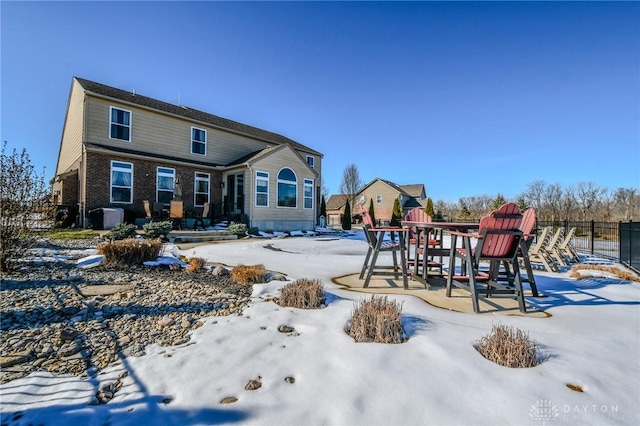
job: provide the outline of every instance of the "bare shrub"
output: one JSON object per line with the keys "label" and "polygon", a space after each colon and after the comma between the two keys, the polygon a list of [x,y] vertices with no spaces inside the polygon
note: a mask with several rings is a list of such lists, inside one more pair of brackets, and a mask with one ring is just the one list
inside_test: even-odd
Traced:
{"label": "bare shrub", "polygon": [[286,285],[281,289],[281,293],[277,302],[280,306],[287,307],[293,307],[303,309],[316,309],[321,307],[324,303],[324,298],[323,285],[319,279],[310,279],[302,278]]}
{"label": "bare shrub", "polygon": [[140,264],[145,261],[150,260],[155,260],[158,256],[162,248],[162,243],[160,240],[152,239],[143,240],[132,238],[129,239],[117,240],[102,243],[97,246],[98,253],[104,255],[106,264],[111,264],[115,263],[129,265]]}
{"label": "bare shrub", "polygon": [[53,224],[53,207],[50,201],[50,187],[45,183],[44,173],[38,174],[35,170],[25,149],[19,153],[14,148],[11,154],[7,152],[7,144],[5,140],[0,151],[0,272],[9,272],[13,265],[19,258],[23,257],[26,250],[32,247],[36,240],[37,235],[29,230],[38,227],[45,227]]}
{"label": "bare shrub", "polygon": [[392,343],[400,343],[404,342],[404,334],[401,321],[401,305],[395,302],[388,301],[386,296],[382,297],[372,296],[371,299],[362,301],[356,304],[352,316],[350,325],[347,331],[349,335],[359,342]]}
{"label": "bare shrub", "polygon": [[477,343],[476,348],[480,354],[487,359],[500,365],[512,368],[526,368],[535,366],[543,361],[537,343],[529,339],[528,333],[514,327],[499,324],[494,325],[490,334],[480,339]]}
{"label": "bare shrub", "polygon": [[186,269],[187,272],[192,273],[200,270],[204,268],[205,263],[204,259],[199,257],[195,257],[190,259],[189,259],[187,268]]}
{"label": "bare shrub", "polygon": [[245,285],[249,285],[257,283],[264,283],[266,279],[267,272],[264,266],[260,264],[261,265],[239,265],[233,268],[231,272],[231,277],[234,282],[238,284]]}

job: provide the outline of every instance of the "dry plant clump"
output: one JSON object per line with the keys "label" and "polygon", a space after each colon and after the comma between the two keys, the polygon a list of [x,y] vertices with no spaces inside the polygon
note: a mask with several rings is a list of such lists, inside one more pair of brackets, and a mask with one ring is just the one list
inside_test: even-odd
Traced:
{"label": "dry plant clump", "polygon": [[260,264],[258,265],[244,265],[240,264],[231,270],[231,277],[234,282],[238,284],[245,285],[249,285],[257,283],[264,283],[266,279],[267,272],[264,266]]}
{"label": "dry plant clump", "polygon": [[499,324],[494,325],[490,334],[480,339],[477,343],[476,348],[480,354],[487,359],[500,365],[512,368],[523,368],[534,367],[543,361],[537,343],[529,339],[528,333],[514,327]]}
{"label": "dry plant clump", "polygon": [[374,295],[371,299],[362,301],[356,304],[352,316],[350,325],[346,332],[358,342],[393,343],[401,343],[405,341],[401,318],[402,305],[395,302],[388,301],[386,296],[382,297],[378,297]]}
{"label": "dry plant clump", "polygon": [[204,268],[205,263],[205,259],[198,257],[193,257],[188,260],[188,265],[186,269],[187,273],[192,273],[200,270]]}
{"label": "dry plant clump", "polygon": [[324,289],[320,279],[310,279],[302,278],[286,285],[281,290],[280,298],[277,301],[278,305],[285,307],[291,307],[303,309],[316,309],[321,307],[324,303]]}
{"label": "dry plant clump", "polygon": [[595,270],[604,272],[612,274],[619,278],[623,280],[630,281],[640,282],[640,278],[632,272],[613,266],[596,265],[584,264],[580,264],[572,267],[570,274],[571,277],[580,280],[580,279],[591,278],[594,276],[587,274],[582,274],[578,271],[583,270]]}
{"label": "dry plant clump", "polygon": [[123,264],[128,265],[141,264],[145,261],[154,260],[158,257],[162,247],[162,241],[155,239],[150,239],[142,240],[133,238],[111,241],[100,243],[97,248],[99,254],[105,255],[105,264]]}

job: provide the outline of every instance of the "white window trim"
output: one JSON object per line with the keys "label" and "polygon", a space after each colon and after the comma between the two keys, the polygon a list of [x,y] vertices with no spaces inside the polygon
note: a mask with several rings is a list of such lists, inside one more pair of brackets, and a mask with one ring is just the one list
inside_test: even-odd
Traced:
{"label": "white window trim", "polygon": [[[314,180],[312,179],[303,179],[303,209],[308,210],[313,210],[314,208],[315,203],[314,198]],[[310,197],[306,197],[305,192],[305,191],[307,187],[311,187],[311,207],[305,207],[305,200]]]}
{"label": "white window trim", "polygon": [[[270,175],[268,172],[260,171],[256,170],[255,177],[255,191],[254,206],[260,208],[268,208],[270,203],[269,202],[270,195],[269,186]],[[258,194],[263,194],[262,192],[258,193],[258,180],[265,180],[266,178],[267,184],[267,192],[266,190],[267,201],[266,205],[262,205],[258,204],[257,200],[258,198]],[[266,176],[258,176],[258,173],[266,174]]]}
{"label": "white window trim", "polygon": [[376,204],[382,204],[383,200],[383,199],[382,195],[376,195]]}
{"label": "white window trim", "polygon": [[[155,183],[156,189],[155,194],[156,202],[159,202],[159,198],[158,195],[160,190],[158,186],[159,176],[160,178],[161,172],[160,174],[160,169],[165,169],[174,171],[173,172],[173,179],[174,187],[175,189],[176,172],[174,168],[159,166],[157,166],[156,169],[156,185]],[[161,173],[166,176],[168,176],[168,173]],[[163,189],[163,191],[168,191]],[[172,191],[173,193],[173,188]]]}
{"label": "white window trim", "polygon": [[[197,204],[197,194],[204,194],[196,191],[198,186],[197,183],[200,180],[205,180],[208,182],[207,201],[205,202],[210,202],[211,184],[211,178],[209,173],[199,172],[194,172],[194,206],[201,207],[205,204]],[[197,176],[199,175],[204,175],[201,177]],[[206,179],[203,177],[206,176]]]}
{"label": "white window trim", "polygon": [[[207,154],[208,142],[207,144],[208,137],[208,133],[206,129],[198,128],[200,127],[191,126],[191,130],[190,137],[191,143],[190,148],[191,154],[200,155],[206,156]],[[197,130],[204,132],[204,142],[193,139],[193,133],[194,129]],[[201,153],[194,152],[193,148],[194,142],[199,143],[204,143],[204,154],[199,154]]]}
{"label": "white window trim", "polygon": [[[294,174],[295,178],[295,182],[287,180],[282,180],[278,178],[276,182],[276,208],[289,209],[298,209],[298,180],[297,176],[295,172],[292,168],[288,167],[284,167],[279,170],[277,175],[279,176],[280,172],[285,169],[289,169]],[[278,204],[279,200],[279,195],[278,184],[281,183],[293,184],[295,187],[295,191],[296,197],[295,199],[296,203],[296,207],[285,206],[281,206]]]}
{"label": "white window trim", "polygon": [[[134,176],[134,164],[129,162],[119,161],[112,160],[110,164],[111,165],[110,172],[110,184],[109,188],[110,202],[113,204],[133,204]],[[120,168],[116,167],[116,170],[129,171],[131,174],[131,187],[130,185],[131,193],[130,199],[128,202],[124,201],[114,201],[113,198],[112,190],[114,186],[113,183],[113,179],[114,163],[128,164],[132,167],[130,169]],[[121,185],[117,187],[122,187]]]}
{"label": "white window trim", "polygon": [[[123,108],[118,107],[110,106],[109,113],[109,118],[108,135],[109,139],[114,140],[120,141],[131,142],[132,134],[132,121],[133,115],[131,111]],[[111,135],[111,125],[114,124],[121,126],[129,127],[129,139],[125,139],[113,138]],[[129,124],[128,126],[118,123],[112,122],[112,113],[113,109],[124,111],[129,113]]]}
{"label": "white window trim", "polygon": [[[311,168],[315,169],[315,157],[313,156],[307,155],[306,158],[307,163]],[[309,159],[311,159],[312,160],[310,164]]]}

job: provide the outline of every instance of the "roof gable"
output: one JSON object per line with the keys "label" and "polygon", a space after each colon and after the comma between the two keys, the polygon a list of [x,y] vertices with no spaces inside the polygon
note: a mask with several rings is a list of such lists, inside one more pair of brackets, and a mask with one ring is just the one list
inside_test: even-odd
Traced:
{"label": "roof gable", "polygon": [[175,115],[207,124],[214,127],[241,134],[264,141],[276,144],[288,144],[296,149],[317,155],[322,157],[322,154],[306,146],[281,135],[201,111],[183,106],[179,106],[95,82],[77,77],[73,77],[82,87],[88,93],[110,98],[136,105]]}

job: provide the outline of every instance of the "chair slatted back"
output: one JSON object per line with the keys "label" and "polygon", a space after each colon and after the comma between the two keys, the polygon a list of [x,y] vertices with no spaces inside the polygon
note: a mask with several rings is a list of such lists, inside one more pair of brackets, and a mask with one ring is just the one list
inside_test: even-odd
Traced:
{"label": "chair slatted back", "polygon": [[363,229],[367,242],[371,248],[375,247],[377,242],[377,238],[375,233],[376,232],[372,230],[375,228],[371,216],[367,211],[363,210],[362,213],[363,225]]}
{"label": "chair slatted back", "polygon": [[522,216],[522,222],[520,228],[524,234],[523,239],[526,241],[532,239],[533,235],[531,235],[536,223],[536,212],[534,208],[530,208],[525,211]]}
{"label": "chair slatted back", "polygon": [[180,219],[183,217],[183,213],[184,207],[183,201],[177,200],[172,200],[170,203],[170,218],[173,219]]}
{"label": "chair slatted back", "polygon": [[512,259],[516,256],[520,240],[522,236],[522,232],[520,228],[522,221],[522,215],[519,210],[518,206],[514,203],[506,203],[489,215],[482,218],[479,227],[479,232],[482,237],[479,240],[476,256],[479,259]]}
{"label": "chair slatted back", "polygon": [[143,202],[145,213],[147,218],[152,218],[152,214],[149,200],[143,200]]}
{"label": "chair slatted back", "polygon": [[[412,209],[405,215],[404,220],[414,222],[432,222],[432,218],[422,209],[417,207]],[[412,226],[409,230],[409,238],[413,239],[416,232],[416,228]]]}

